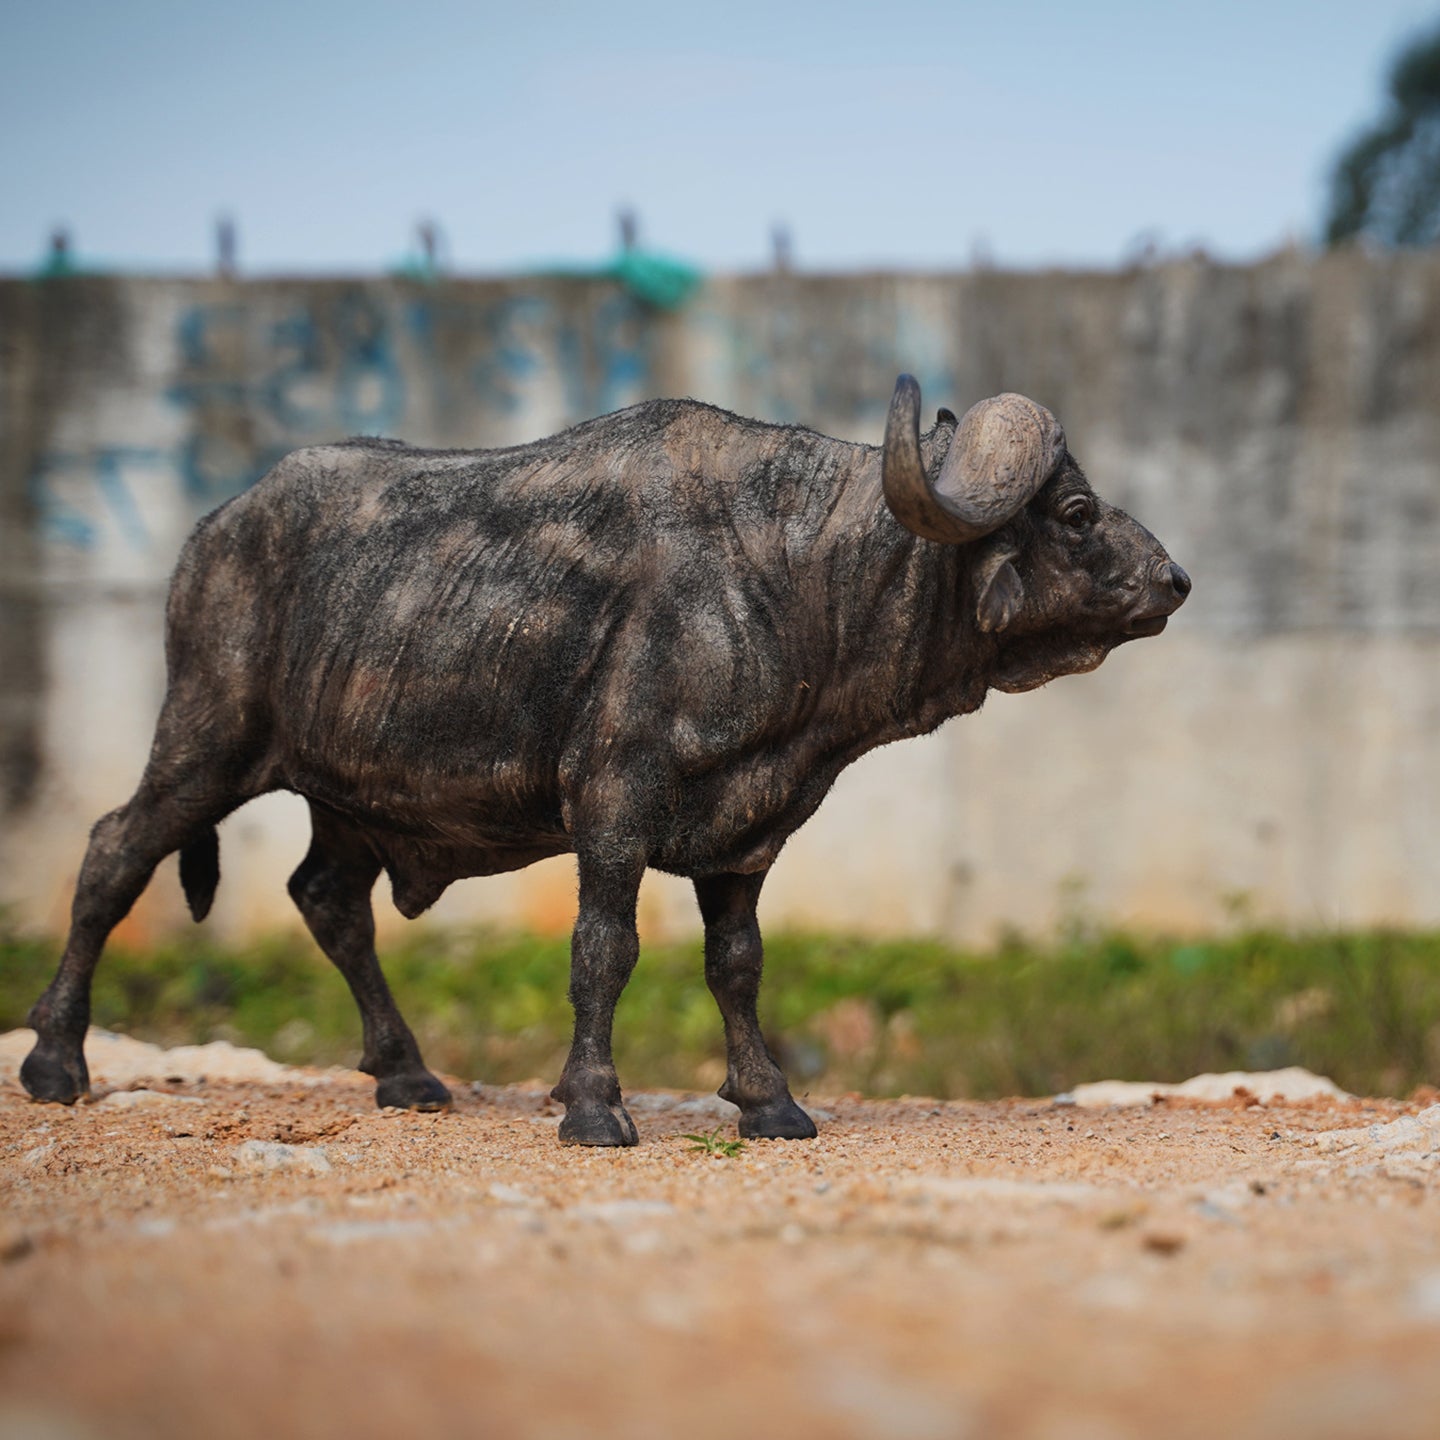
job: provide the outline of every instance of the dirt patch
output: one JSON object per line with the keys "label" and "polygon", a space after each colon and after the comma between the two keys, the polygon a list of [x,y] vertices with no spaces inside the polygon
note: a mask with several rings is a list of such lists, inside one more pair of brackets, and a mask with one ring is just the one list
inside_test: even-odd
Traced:
{"label": "dirt patch", "polygon": [[1088,1108],[1049,1101],[814,1100],[819,1141],[750,1143],[733,1159],[696,1152],[684,1133],[734,1129],[716,1098],[650,1091],[629,1097],[642,1144],[629,1152],[562,1149],[543,1085],[456,1088],[453,1114],[378,1113],[367,1078],[348,1071],[247,1071],[239,1060],[151,1051],[122,1079],[97,1080],[97,1103],[67,1109],[29,1104],[13,1079],[24,1036],[0,1040],[0,1437],[339,1436],[910,1437],[1433,1436],[1440,1405],[1440,1108],[1318,1095],[1299,1103],[1168,1098],[1143,1106]]}

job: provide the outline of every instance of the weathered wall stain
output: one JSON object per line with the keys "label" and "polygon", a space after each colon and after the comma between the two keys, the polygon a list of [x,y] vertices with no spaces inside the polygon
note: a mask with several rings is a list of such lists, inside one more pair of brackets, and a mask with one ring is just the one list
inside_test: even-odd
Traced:
{"label": "weathered wall stain", "polygon": [[[928,404],[960,407],[1005,388],[1031,393],[1058,413],[1099,489],[1152,527],[1196,579],[1196,595],[1165,639],[1012,707],[998,696],[980,716],[865,761],[785,854],[767,890],[768,918],[986,937],[1005,924],[1044,929],[1083,898],[1100,917],[1190,928],[1222,923],[1241,893],[1257,913],[1295,922],[1440,921],[1440,832],[1417,805],[1440,785],[1440,258],[1349,253],[1225,268],[1194,261],[1121,273],[714,278],[678,313],[651,312],[613,283],[550,275],[490,281],[0,281],[0,788],[5,818],[0,896],[37,923],[58,927],[89,823],[126,796],[139,773],[163,682],[158,627],[168,569],[196,517],[254,482],[288,449],[353,433],[388,434],[442,447],[514,444],[652,395],[692,395],[743,413],[876,441],[896,372],[917,373]],[[282,878],[305,849],[295,808],[267,800],[228,823],[220,920],[235,929],[288,916]],[[455,889],[438,918],[559,916],[569,882],[562,866]],[[646,910],[658,928],[688,923],[689,895],[659,883]],[[174,899],[164,882],[148,904],[162,924]],[[1050,768],[1058,755],[1075,768],[1058,783]],[[1164,814],[1165,845],[1144,832]]]}
{"label": "weathered wall stain", "polygon": [[44,697],[51,671],[46,604],[41,585],[47,532],[38,485],[70,387],[102,389],[121,361],[123,320],[116,288],[104,279],[89,278],[61,287],[32,284],[0,285],[0,817],[33,804],[41,787],[44,758]]}

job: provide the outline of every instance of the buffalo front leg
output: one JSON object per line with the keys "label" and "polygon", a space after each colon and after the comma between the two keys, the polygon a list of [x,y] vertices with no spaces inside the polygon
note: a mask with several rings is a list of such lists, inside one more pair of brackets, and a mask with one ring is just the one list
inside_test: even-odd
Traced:
{"label": "buffalo front leg", "polygon": [[636,903],[645,861],[639,855],[618,862],[612,852],[603,860],[579,854],[579,912],[572,939],[570,997],[575,1016],[573,1042],[561,1077],[551,1094],[567,1108],[558,1132],[561,1143],[594,1146],[629,1146],[638,1143],[636,1128],[624,1107],[611,1049],[614,1011],[638,958]]}
{"label": "buffalo front leg", "polygon": [[764,953],[755,910],[766,872],[707,877],[694,882],[705,929],[705,970],[707,983],[722,1013],[727,1047],[727,1077],[718,1095],[740,1107],[739,1132],[746,1138],[809,1139],[818,1134],[812,1119],[794,1102],[784,1075],[765,1045],[758,1018],[757,1003]]}
{"label": "buffalo front leg", "polygon": [[380,967],[374,945],[375,930],[370,896],[380,866],[361,839],[339,823],[312,809],[314,833],[309,853],[289,881],[289,891],[317,943],[346,979],[362,1017],[363,1053],[359,1068],[377,1079],[376,1105],[426,1111],[448,1109],[452,1098],[446,1086],[426,1069],[413,1034],[398,1009]]}

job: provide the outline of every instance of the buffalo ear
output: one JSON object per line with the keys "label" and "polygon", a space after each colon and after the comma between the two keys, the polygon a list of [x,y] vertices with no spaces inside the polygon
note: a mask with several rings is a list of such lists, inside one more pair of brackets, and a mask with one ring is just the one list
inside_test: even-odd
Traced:
{"label": "buffalo ear", "polygon": [[1023,584],[1013,564],[1014,552],[1000,550],[988,557],[976,572],[977,618],[980,629],[988,633],[1002,631],[1011,624],[1020,610],[1024,597]]}

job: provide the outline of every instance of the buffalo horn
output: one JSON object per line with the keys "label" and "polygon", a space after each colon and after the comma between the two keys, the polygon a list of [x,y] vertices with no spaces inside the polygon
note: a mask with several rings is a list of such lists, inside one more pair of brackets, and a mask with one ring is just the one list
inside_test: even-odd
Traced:
{"label": "buffalo horn", "polygon": [[1064,431],[1049,411],[1026,397],[1010,392],[976,403],[960,421],[937,479],[932,483],[923,466],[919,440],[920,387],[912,375],[899,376],[888,415],[883,452],[883,487],[887,505],[902,525],[922,537],[950,544],[967,543],[998,529],[1022,509],[1054,471],[1065,451]]}

